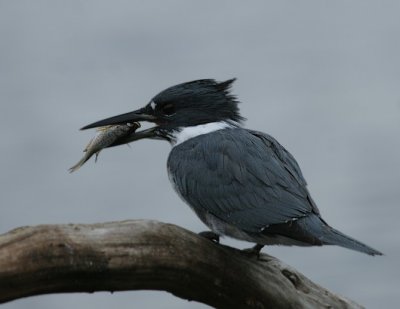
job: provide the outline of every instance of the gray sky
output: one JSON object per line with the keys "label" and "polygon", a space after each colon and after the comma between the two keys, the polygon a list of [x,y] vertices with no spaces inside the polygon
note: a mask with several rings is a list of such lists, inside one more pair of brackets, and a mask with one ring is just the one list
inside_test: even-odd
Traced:
{"label": "gray sky", "polygon": [[[258,1],[249,2],[236,1],[0,1],[0,148],[1,152],[0,169],[0,233],[19,226],[47,223],[85,223],[142,218],[149,218],[177,224],[193,231],[201,231],[206,228],[195,215],[174,193],[169,183],[165,167],[170,145],[157,141],[144,141],[102,152],[96,165],[91,161],[75,174],[68,174],[67,169],[79,159],[92,131],[79,132],[79,128],[93,121],[141,107],[154,95],[168,86],[199,78],[215,78],[219,80],[238,77],[234,91],[242,102],[240,106],[248,127],[270,133],[282,143],[297,159],[309,184],[309,188],[324,217],[331,225],[385,253],[383,257],[371,257],[337,247],[311,248],[270,247],[263,250],[291,265],[319,284],[371,308],[397,306],[400,282],[399,210],[400,168],[400,60],[400,3],[396,1]],[[7,309],[42,308],[168,308],[207,308],[200,304],[183,301],[163,292],[126,292],[40,296],[12,302],[1,307]],[[225,243],[238,247],[249,247],[248,243],[224,239]]]}

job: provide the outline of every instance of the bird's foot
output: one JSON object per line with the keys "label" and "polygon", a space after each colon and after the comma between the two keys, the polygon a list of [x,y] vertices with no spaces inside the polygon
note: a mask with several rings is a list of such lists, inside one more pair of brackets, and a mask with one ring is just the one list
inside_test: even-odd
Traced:
{"label": "bird's foot", "polygon": [[214,232],[210,231],[204,231],[197,234],[203,237],[216,243],[219,243],[220,237],[219,235]]}
{"label": "bird's foot", "polygon": [[256,256],[258,260],[260,257],[260,252],[264,245],[257,244],[251,248],[245,249],[242,250],[242,252],[251,257],[252,256]]}

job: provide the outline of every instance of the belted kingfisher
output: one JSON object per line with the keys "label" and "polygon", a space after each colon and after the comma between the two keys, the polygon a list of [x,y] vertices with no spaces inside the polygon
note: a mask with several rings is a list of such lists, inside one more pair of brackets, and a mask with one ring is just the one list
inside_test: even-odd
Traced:
{"label": "belted kingfisher", "polygon": [[212,235],[225,235],[238,239],[256,243],[254,250],[259,251],[265,245],[273,244],[307,246],[336,245],[371,255],[383,255],[380,252],[342,233],[328,225],[321,215],[307,188],[307,184],[294,157],[270,135],[241,127],[244,119],[239,112],[237,99],[230,91],[234,78],[220,83],[212,79],[202,79],[175,85],[159,93],[144,107],[135,111],[102,120],[86,126],[81,129],[143,121],[154,122],[155,126],[149,129],[138,131],[117,143],[122,144],[145,138],[167,140],[173,145],[167,163],[169,177],[176,191],[210,229]]}

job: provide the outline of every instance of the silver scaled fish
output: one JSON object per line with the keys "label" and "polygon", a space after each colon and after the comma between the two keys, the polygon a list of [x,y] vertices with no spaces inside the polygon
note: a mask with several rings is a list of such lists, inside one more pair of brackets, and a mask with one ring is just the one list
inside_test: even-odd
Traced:
{"label": "silver scaled fish", "polygon": [[69,169],[70,174],[71,173],[77,170],[88,160],[95,154],[95,162],[97,162],[97,158],[101,150],[105,148],[110,146],[120,139],[127,136],[135,131],[140,127],[140,124],[135,122],[136,123],[132,123],[121,125],[113,125],[101,127],[97,129],[97,135],[91,139],[87,145],[84,150],[85,153],[81,160]]}

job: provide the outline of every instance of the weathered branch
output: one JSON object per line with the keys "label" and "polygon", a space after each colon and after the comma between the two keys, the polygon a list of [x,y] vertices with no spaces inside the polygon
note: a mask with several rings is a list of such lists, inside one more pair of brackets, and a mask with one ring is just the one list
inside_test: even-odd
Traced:
{"label": "weathered branch", "polygon": [[58,225],[46,225],[19,228],[0,236],[0,303],[28,296],[49,293],[72,292],[115,291],[147,289],[168,291],[181,298],[202,302],[217,308],[362,308],[355,303],[332,293],[314,283],[293,269],[271,256],[262,254],[260,259],[246,255],[242,251],[214,243],[177,226],[153,221],[136,220],[87,225],[80,224]]}

